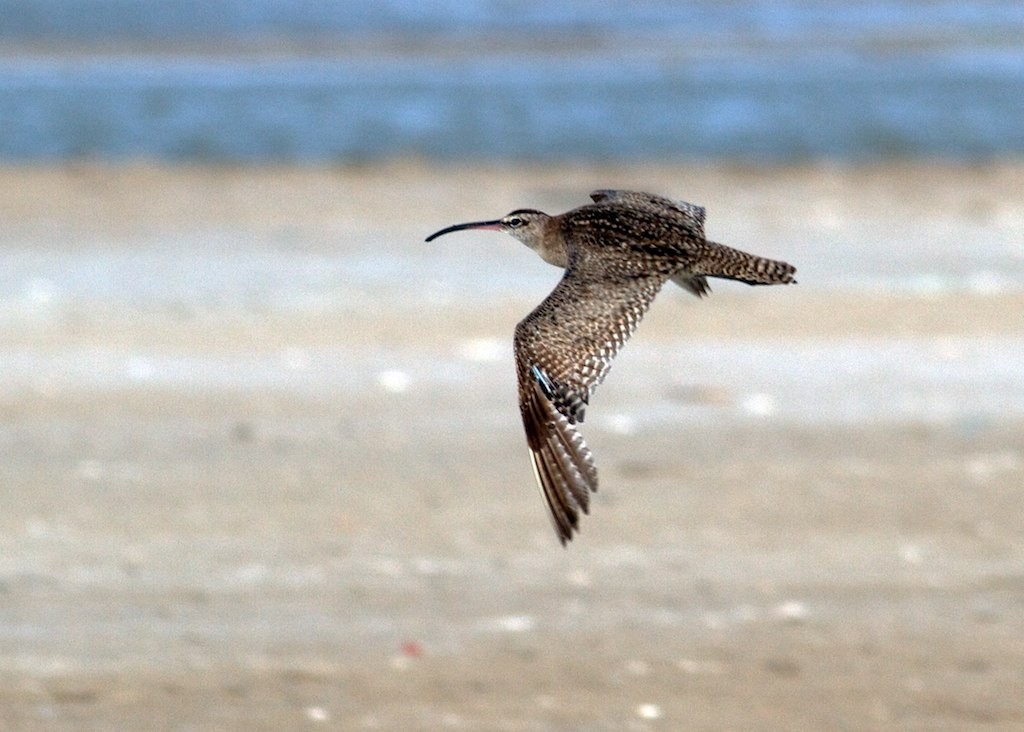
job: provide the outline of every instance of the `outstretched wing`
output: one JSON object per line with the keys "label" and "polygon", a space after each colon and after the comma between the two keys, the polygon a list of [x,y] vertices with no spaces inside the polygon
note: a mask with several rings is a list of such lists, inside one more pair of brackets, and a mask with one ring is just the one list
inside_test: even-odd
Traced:
{"label": "outstretched wing", "polygon": [[664,215],[676,217],[684,223],[694,236],[704,238],[704,224],[706,216],[706,211],[704,207],[684,201],[675,200],[649,193],[635,191],[608,189],[602,189],[591,192],[590,197],[596,204],[611,203],[622,203],[630,206],[644,208]]}
{"label": "outstretched wing", "polygon": [[610,369],[612,359],[633,332],[669,274],[656,270],[644,273],[617,271],[603,256],[573,250],[564,277],[548,297],[516,327],[514,344],[519,384],[520,408],[536,477],[547,502],[558,537],[564,545],[578,527],[579,513],[588,511],[589,497],[598,487],[597,471],[591,454],[576,427],[582,422],[591,394]]}
{"label": "outstretched wing", "polygon": [[596,467],[591,453],[571,419],[559,411],[549,397],[540,382],[547,377],[535,367],[531,369],[526,382],[520,382],[520,405],[534,473],[548,506],[555,530],[563,546],[572,536],[572,532],[577,529],[580,511],[587,514],[589,506],[589,494],[596,491],[598,483]]}

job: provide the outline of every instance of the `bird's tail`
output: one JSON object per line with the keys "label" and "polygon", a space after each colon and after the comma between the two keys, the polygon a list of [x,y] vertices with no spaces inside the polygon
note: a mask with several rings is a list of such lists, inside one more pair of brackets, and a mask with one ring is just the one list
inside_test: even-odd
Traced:
{"label": "bird's tail", "polygon": [[786,262],[759,257],[718,243],[708,242],[708,247],[691,267],[692,274],[735,280],[752,285],[796,284],[794,276],[796,268]]}

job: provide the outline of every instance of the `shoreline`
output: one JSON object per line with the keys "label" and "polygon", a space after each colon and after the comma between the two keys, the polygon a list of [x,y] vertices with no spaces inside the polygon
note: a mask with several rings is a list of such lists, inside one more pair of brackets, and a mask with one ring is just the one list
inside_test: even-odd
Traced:
{"label": "shoreline", "polygon": [[[1024,720],[1021,698],[1024,432],[1014,354],[1024,353],[1024,291],[1018,225],[1024,221],[1024,166],[753,170],[689,167],[454,169],[405,164],[373,169],[0,168],[0,352],[0,478],[8,496],[0,520],[0,727],[24,730],[181,728],[271,730],[295,728],[537,730],[1018,728]],[[583,430],[603,481],[579,536],[563,551],[553,535],[530,471],[511,376],[511,328],[551,287],[559,274],[506,237],[472,236],[427,249],[421,239],[439,226],[529,204],[554,210],[582,203],[595,178],[686,197],[707,205],[712,237],[795,263],[809,284],[757,290],[724,283],[702,302],[670,287],[664,291],[596,395]],[[909,292],[855,285],[893,270],[961,282],[988,270],[998,286]],[[821,423],[786,419],[795,401],[807,410],[863,416]]]}

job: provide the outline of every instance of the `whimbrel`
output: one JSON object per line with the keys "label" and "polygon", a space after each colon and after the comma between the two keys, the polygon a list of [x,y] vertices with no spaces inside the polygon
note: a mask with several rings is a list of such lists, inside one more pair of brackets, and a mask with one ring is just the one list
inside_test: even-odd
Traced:
{"label": "whimbrel", "polygon": [[579,512],[588,513],[589,495],[598,489],[598,477],[593,457],[578,430],[593,392],[608,373],[613,357],[629,338],[665,281],[671,280],[700,298],[710,292],[707,277],[736,280],[752,285],[792,284],[795,268],[788,263],[762,258],[707,240],[704,233],[705,208],[646,193],[617,190],[597,190],[589,196],[595,202],[555,216],[531,209],[518,209],[499,219],[454,225],[433,233],[425,241],[462,229],[487,229],[505,231],[539,254],[544,261],[564,269],[563,278],[545,300],[515,327],[514,343],[520,408],[535,475],[548,505],[555,530],[563,546],[578,529]]}

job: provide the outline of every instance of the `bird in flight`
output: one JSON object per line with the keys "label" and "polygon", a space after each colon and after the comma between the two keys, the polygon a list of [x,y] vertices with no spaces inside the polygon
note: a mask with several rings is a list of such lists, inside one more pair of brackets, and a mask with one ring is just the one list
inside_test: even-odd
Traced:
{"label": "bird in flight", "polygon": [[531,209],[517,209],[500,219],[453,225],[433,233],[426,241],[463,229],[503,230],[539,254],[543,260],[564,270],[563,276],[550,295],[515,327],[514,346],[520,409],[536,478],[547,503],[557,536],[564,546],[578,529],[579,514],[588,512],[590,495],[598,489],[596,464],[578,429],[594,391],[608,373],[613,357],[630,337],[664,283],[669,279],[700,298],[710,293],[707,277],[735,280],[752,285],[794,284],[795,267],[785,262],[758,257],[704,238],[705,208],[643,192],[598,189],[589,195],[594,202],[555,216]]}

